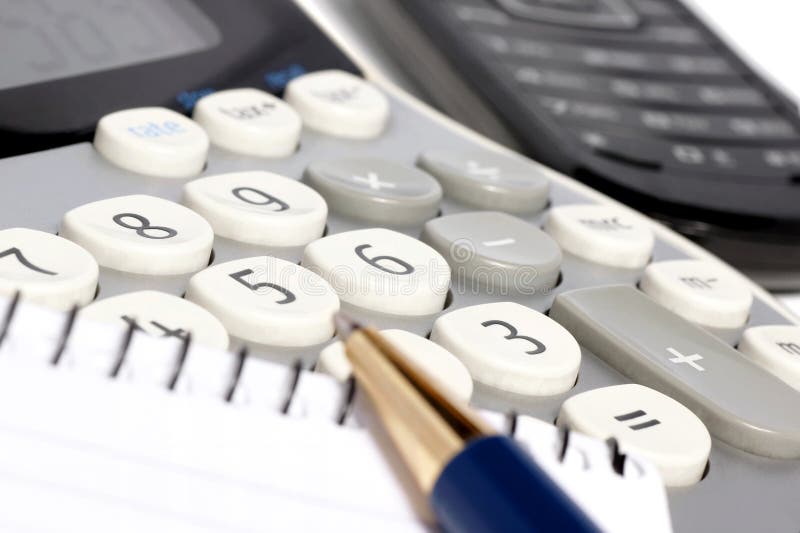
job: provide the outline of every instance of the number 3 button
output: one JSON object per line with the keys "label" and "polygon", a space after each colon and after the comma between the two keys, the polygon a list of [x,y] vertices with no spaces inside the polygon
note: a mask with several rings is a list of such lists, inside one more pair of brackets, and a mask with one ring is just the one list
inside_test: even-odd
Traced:
{"label": "number 3 button", "polygon": [[315,345],[329,340],[334,334],[333,314],[339,309],[339,301],[331,286],[317,275],[293,263],[272,257],[254,257],[220,264],[206,269],[191,278],[185,298],[202,306],[219,318],[230,334],[245,340],[266,345],[291,347]]}
{"label": "number 3 button", "polygon": [[450,269],[444,258],[432,248],[413,238],[387,229],[376,228],[339,233],[316,241],[306,247],[302,262],[304,266],[318,273],[334,287],[342,300],[356,307],[387,314],[417,316],[433,314],[441,311],[444,305],[450,281]]}
{"label": "number 3 button", "polygon": [[213,242],[213,231],[210,225],[200,216],[183,206],[160,198],[142,195],[135,195],[104,200],[80,206],[66,213],[62,222],[61,235],[87,249],[96,259],[101,266],[133,273],[153,275],[176,275],[200,270],[208,264]]}
{"label": "number 3 button", "polygon": [[437,318],[430,338],[461,359],[475,380],[491,387],[508,392],[529,396],[542,396],[562,393],[570,389],[576,380],[581,358],[579,345],[569,332],[560,325],[543,314],[516,303],[502,302],[472,306],[451,312]]}

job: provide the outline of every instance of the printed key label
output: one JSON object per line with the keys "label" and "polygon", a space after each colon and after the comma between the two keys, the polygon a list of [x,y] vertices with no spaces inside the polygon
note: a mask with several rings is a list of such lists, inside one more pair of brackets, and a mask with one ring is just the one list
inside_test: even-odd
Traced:
{"label": "printed key label", "polygon": [[537,355],[545,352],[546,346],[538,340],[528,336],[523,335],[519,335],[518,330],[512,325],[502,320],[491,320],[480,323],[483,327],[500,326],[506,328],[509,332],[503,337],[508,340],[522,340],[530,343],[534,348],[530,350],[524,352],[531,355]]}
{"label": "printed key label", "polygon": [[169,137],[185,133],[187,130],[180,124],[174,121],[168,120],[159,123],[152,121],[142,124],[131,126],[127,128],[129,132],[138,137],[143,138],[152,138]]}

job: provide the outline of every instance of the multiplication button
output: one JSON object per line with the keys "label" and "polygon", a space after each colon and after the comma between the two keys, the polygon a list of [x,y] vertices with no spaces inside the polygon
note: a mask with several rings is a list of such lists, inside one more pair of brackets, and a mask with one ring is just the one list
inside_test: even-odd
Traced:
{"label": "multiplication button", "polygon": [[664,394],[637,384],[626,384],[596,389],[573,396],[563,403],[558,418],[558,424],[602,440],[614,438],[618,441],[621,453],[634,453],[653,462],[659,470],[667,486],[686,486],[698,482],[702,477],[710,454],[711,440],[708,430],[699,418],[687,408]]}
{"label": "multiplication button", "polygon": [[251,88],[240,88],[213,93],[200,99],[194,108],[193,119],[205,129],[213,144],[237,153],[265,157],[285,157],[291,155],[296,149],[302,128],[302,121],[299,115],[285,102],[266,92]]}
{"label": "multiplication button", "polygon": [[117,166],[138,173],[162,177],[181,178],[198,174],[204,167],[210,141],[205,131],[193,121],[182,115],[165,108],[155,107],[147,107],[114,112],[101,118],[98,123],[94,139],[94,146],[104,157]]}
{"label": "multiplication button", "polygon": [[335,234],[313,242],[306,247],[302,261],[303,265],[319,274],[333,286],[341,300],[357,307],[386,314],[416,316],[435,314],[443,309],[450,283],[450,269],[444,258],[429,246],[407,235],[381,228],[374,228]]}
{"label": "multiplication button", "polygon": [[499,212],[470,212],[435,218],[425,225],[421,238],[445,257],[450,265],[454,275],[460,282],[468,280],[477,287],[502,294],[514,293],[529,294],[550,289],[555,285],[558,279],[562,257],[561,251],[553,239],[534,226],[514,216]]}
{"label": "multiplication button", "polygon": [[384,94],[363,79],[347,72],[335,70],[326,70],[304,75],[291,81],[286,88],[285,99],[301,116],[305,125],[315,130],[339,137],[363,139],[376,137],[383,131],[389,118],[390,108],[388,100]]}
{"label": "multiplication button", "polygon": [[529,396],[546,396],[566,392],[575,384],[581,359],[581,352],[577,342],[567,330],[546,316],[522,305],[510,302],[502,302],[466,307],[446,314],[438,318],[434,324],[431,340],[442,346],[461,360],[469,370],[474,380],[499,390]]}
{"label": "multiplication button", "polygon": [[0,294],[9,296],[20,290],[23,298],[32,302],[60,309],[67,309],[75,305],[84,305],[94,298],[96,291],[99,271],[97,262],[86,250],[64,238],[45,232],[24,228],[13,228],[0,231]]}
{"label": "multiplication button", "polygon": [[738,328],[745,324],[748,318],[753,299],[752,293],[745,280],[722,266],[705,260],[674,260],[654,263],[646,268],[640,284],[642,290],[659,303],[684,318],[705,326],[726,329]]}
{"label": "multiplication button", "polygon": [[800,392],[800,326],[786,325],[753,326],[745,331],[737,349],[757,364]]}
{"label": "multiplication button", "polygon": [[626,211],[610,206],[583,204],[558,206],[550,210],[544,229],[556,240],[563,250],[588,261],[614,267],[634,269],[644,267],[649,261],[653,251],[655,240],[653,233],[646,221]]}
{"label": "multiplication button", "polygon": [[339,300],[330,285],[314,273],[293,263],[272,257],[255,257],[214,265],[191,277],[186,295],[187,299],[200,305],[218,317],[230,334],[247,341],[274,346],[293,347],[315,345],[329,340],[334,334],[333,314],[339,309]]}
{"label": "multiplication button", "polygon": [[253,171],[217,175],[191,181],[184,186],[184,203],[208,220],[217,235],[239,241],[257,245],[281,247],[302,246],[322,236],[325,228],[328,210],[326,202],[316,191],[293,179],[263,171]]}
{"label": "multiplication button", "polygon": [[223,325],[208,311],[184,299],[168,294],[156,291],[140,291],[106,298],[93,303],[80,311],[80,318],[122,324],[140,330],[157,337],[170,337],[185,341],[190,334],[192,341],[225,351],[229,343],[228,335]]}
{"label": "multiplication button", "polygon": [[183,274],[199,270],[208,264],[213,242],[213,229],[202,217],[185,207],[161,198],[143,195],[132,195],[98,201],[75,208],[65,214],[61,227],[61,235],[88,250],[101,266],[132,273],[152,275],[172,275]]}
{"label": "multiplication button", "polygon": [[447,196],[468,205],[486,209],[492,209],[516,213],[535,213],[544,208],[548,200],[549,183],[543,171],[533,164],[508,156],[487,151],[475,151],[459,152],[440,150],[430,150],[421,154],[417,162],[418,166],[438,179]]}
{"label": "multiplication button", "polygon": [[372,222],[388,223],[399,226],[420,224],[436,216],[443,191],[438,182],[425,173],[411,167],[381,159],[364,158],[360,159],[346,159],[310,164],[305,173],[305,180],[325,197],[333,211],[352,217]]}

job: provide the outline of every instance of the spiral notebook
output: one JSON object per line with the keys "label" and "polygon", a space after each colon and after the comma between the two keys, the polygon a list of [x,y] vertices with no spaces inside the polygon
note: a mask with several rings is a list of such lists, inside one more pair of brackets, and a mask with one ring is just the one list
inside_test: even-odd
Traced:
{"label": "spiral notebook", "polygon": [[[327,376],[239,354],[226,353],[176,339],[150,337],[140,331],[85,321],[78,317],[0,298],[0,531],[168,531],[172,533],[211,531],[430,531],[434,529],[401,466],[351,384],[345,386]],[[516,418],[515,437],[605,531],[670,531],[669,515],[661,479],[650,464],[628,455],[623,472],[615,471],[606,444],[572,433],[566,449],[555,426],[524,416]]]}

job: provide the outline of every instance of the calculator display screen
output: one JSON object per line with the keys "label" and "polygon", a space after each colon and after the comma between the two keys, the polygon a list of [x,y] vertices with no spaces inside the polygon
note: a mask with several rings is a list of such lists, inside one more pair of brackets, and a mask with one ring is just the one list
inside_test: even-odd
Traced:
{"label": "calculator display screen", "polygon": [[189,0],[0,0],[0,90],[180,56],[212,48],[221,42],[221,34],[205,13]]}

